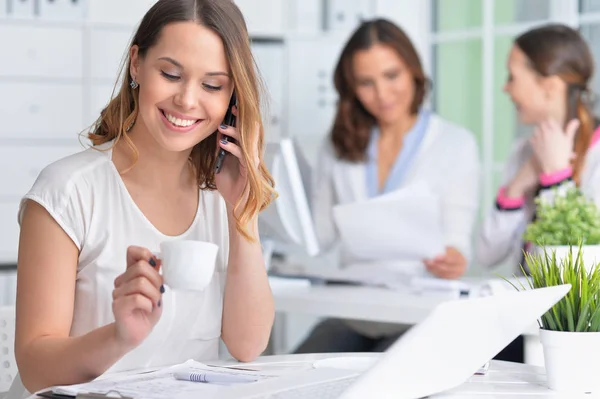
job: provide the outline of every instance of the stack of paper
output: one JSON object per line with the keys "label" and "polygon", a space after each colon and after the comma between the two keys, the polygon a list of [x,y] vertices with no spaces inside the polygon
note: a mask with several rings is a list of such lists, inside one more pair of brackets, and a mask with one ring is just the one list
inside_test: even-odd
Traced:
{"label": "stack of paper", "polygon": [[[143,373],[136,372],[128,373],[121,373],[114,375],[106,375],[94,381],[88,383],[66,386],[58,386],[51,389],[52,393],[70,397],[75,397],[81,394],[91,394],[104,395],[108,397],[125,397],[137,399],[154,399],[186,397],[219,398],[223,393],[223,385],[235,384],[235,376],[253,377],[253,380],[259,381],[277,377],[275,375],[253,371],[211,366],[191,360],[175,366]],[[217,374],[231,379],[232,383],[202,383],[180,380],[175,376],[182,373],[195,373],[199,374],[206,373]]]}
{"label": "stack of paper", "polygon": [[439,200],[425,185],[415,184],[371,200],[335,206],[333,210],[334,219],[346,250],[356,259],[372,261],[381,260],[421,260],[434,257],[444,253],[445,249]]}

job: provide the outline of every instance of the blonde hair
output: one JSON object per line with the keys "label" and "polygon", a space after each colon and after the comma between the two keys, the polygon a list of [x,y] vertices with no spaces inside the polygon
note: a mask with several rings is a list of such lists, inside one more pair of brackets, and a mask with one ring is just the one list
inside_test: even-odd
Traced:
{"label": "blonde hair", "polygon": [[[163,28],[170,23],[192,21],[211,29],[221,37],[229,63],[238,102],[238,111],[236,126],[240,136],[239,144],[245,161],[248,166],[248,179],[242,198],[247,196],[246,204],[236,203],[234,212],[237,230],[247,239],[251,241],[255,240],[247,228],[250,221],[276,198],[273,179],[263,162],[264,132],[261,113],[261,103],[264,91],[251,50],[245,21],[238,7],[230,0],[159,0],[144,16],[129,47],[138,46],[139,57],[144,57],[149,49],[155,45]],[[123,80],[119,89],[93,126],[88,136],[94,146],[114,140],[113,146],[122,138],[131,149],[134,155],[134,166],[139,155],[127,132],[135,122],[139,109],[138,90],[130,86],[130,58],[127,54],[123,63],[121,76]],[[216,190],[215,171],[217,151],[217,134],[212,134],[194,147],[189,158],[196,171],[199,188],[207,190]],[[258,140],[259,156],[257,167],[252,145]]]}

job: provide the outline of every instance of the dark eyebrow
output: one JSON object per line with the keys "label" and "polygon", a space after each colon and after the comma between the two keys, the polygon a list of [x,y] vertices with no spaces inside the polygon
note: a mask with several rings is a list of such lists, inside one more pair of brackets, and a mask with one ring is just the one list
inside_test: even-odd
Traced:
{"label": "dark eyebrow", "polygon": [[[169,57],[162,57],[158,59],[160,60],[164,60],[183,70],[184,69],[182,65],[180,63],[173,59]],[[214,72],[210,72],[206,73],[206,76],[222,76],[231,77],[230,73],[220,71],[216,71]]]}

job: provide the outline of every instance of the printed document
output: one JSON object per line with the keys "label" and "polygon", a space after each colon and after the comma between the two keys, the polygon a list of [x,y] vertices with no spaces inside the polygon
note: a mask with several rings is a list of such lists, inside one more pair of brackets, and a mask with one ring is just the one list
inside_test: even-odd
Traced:
{"label": "printed document", "polygon": [[429,188],[422,184],[414,184],[388,194],[365,201],[335,206],[333,210],[335,222],[346,250],[357,259],[372,261],[383,260],[420,260],[433,257],[445,253],[441,214],[439,199]]}
{"label": "printed document", "polygon": [[207,372],[214,373],[222,373],[229,376],[253,376],[258,382],[275,376],[248,370],[209,366],[195,361],[190,360],[182,364],[150,372],[140,373],[119,374],[114,376],[107,376],[88,383],[68,386],[60,386],[52,388],[53,393],[72,396],[82,393],[88,393],[103,394],[109,397],[125,397],[145,399],[181,398],[199,395],[204,398],[219,397],[223,392],[223,385],[229,384],[217,384],[183,381],[175,378],[175,373],[183,371],[197,373]]}

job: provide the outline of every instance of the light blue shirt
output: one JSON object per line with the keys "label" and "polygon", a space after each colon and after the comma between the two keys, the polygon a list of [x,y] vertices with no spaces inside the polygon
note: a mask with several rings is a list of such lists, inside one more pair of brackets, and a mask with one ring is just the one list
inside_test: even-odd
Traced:
{"label": "light blue shirt", "polygon": [[378,127],[373,128],[367,150],[366,175],[366,181],[368,196],[371,198],[397,190],[402,184],[408,171],[412,165],[417,152],[424,137],[427,131],[430,111],[426,110],[420,110],[416,122],[411,130],[405,135],[403,145],[386,180],[382,191],[379,190],[378,167],[378,140],[380,136]]}

